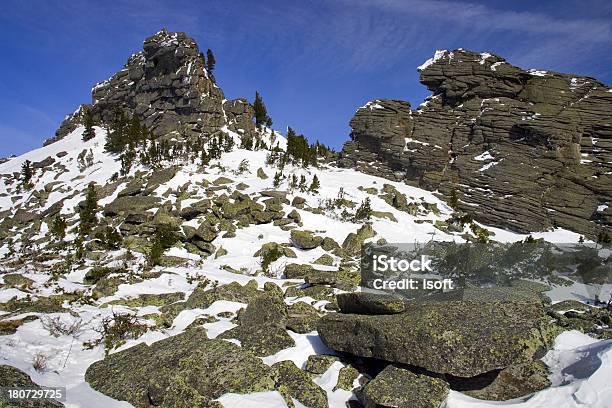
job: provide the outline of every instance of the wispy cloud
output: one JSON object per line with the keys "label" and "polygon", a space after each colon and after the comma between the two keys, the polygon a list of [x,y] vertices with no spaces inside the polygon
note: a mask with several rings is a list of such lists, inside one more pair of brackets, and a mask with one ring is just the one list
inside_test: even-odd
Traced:
{"label": "wispy cloud", "polygon": [[509,30],[530,33],[571,36],[587,42],[611,42],[612,24],[608,19],[560,19],[546,14],[530,11],[523,11],[505,10],[471,2],[456,2],[436,0],[380,0],[376,1],[356,0],[350,0],[351,4],[358,4],[367,7],[387,10],[413,16],[447,22],[470,27],[477,30],[496,31]]}
{"label": "wispy cloud", "polygon": [[[507,57],[519,65],[555,65],[561,62],[567,63],[568,55],[578,59],[604,52],[612,47],[612,21],[608,18],[561,18],[540,12],[501,9],[477,3],[437,0],[337,0],[338,3],[364,14],[383,13],[384,25],[372,27],[370,39],[366,36],[360,44],[359,51],[365,60],[374,53],[367,50],[371,49],[378,54],[394,55],[401,49],[396,42],[379,42],[376,30],[395,31],[401,36],[412,35],[413,47],[403,46],[403,52],[418,49],[437,43],[457,44],[462,42],[474,44],[488,50],[496,51],[496,45],[510,53]],[[508,42],[508,37],[514,38]]]}

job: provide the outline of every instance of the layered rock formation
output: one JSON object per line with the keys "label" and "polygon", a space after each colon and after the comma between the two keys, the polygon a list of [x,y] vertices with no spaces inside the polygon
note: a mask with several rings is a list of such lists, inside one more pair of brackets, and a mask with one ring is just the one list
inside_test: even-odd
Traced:
{"label": "layered rock formation", "polygon": [[243,133],[255,130],[252,122],[253,110],[246,99],[225,100],[223,92],[217,85],[213,77],[205,68],[205,60],[196,43],[184,33],[169,32],[164,29],[144,41],[144,49],[130,57],[124,67],[108,80],[98,84],[92,90],[92,104],[82,106],[66,118],[57,131],[55,137],[45,142],[48,144],[61,139],[83,122],[84,109],[89,109],[95,118],[104,123],[111,123],[115,109],[120,108],[138,116],[148,129],[156,136],[170,135],[175,138],[209,136],[226,126],[231,130]]}
{"label": "layered rock formation", "polygon": [[420,81],[434,94],[414,111],[406,101],[392,100],[375,100],[358,109],[350,124],[352,128],[351,140],[343,148],[340,165],[439,191],[447,196],[457,195],[459,209],[470,213],[481,222],[521,232],[527,232],[561,227],[570,229],[594,238],[602,234],[611,235],[612,211],[609,207],[612,196],[612,89],[593,78],[542,71],[526,71],[512,65],[499,56],[486,53],[481,54],[459,49],[452,52],[438,51],[435,56],[420,67]]}

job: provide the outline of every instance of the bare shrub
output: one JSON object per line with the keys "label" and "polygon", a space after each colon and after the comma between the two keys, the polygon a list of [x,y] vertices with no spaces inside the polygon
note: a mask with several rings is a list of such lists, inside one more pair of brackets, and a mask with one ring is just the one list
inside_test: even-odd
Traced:
{"label": "bare shrub", "polygon": [[59,337],[63,335],[78,337],[81,331],[82,327],[82,321],[80,318],[72,319],[69,321],[63,321],[59,315],[55,317],[45,317],[41,319],[42,326],[54,337]]}
{"label": "bare shrub", "polygon": [[35,355],[35,356],[32,363],[33,368],[38,372],[42,372],[46,371],[47,367],[47,357],[44,353],[40,352]]}

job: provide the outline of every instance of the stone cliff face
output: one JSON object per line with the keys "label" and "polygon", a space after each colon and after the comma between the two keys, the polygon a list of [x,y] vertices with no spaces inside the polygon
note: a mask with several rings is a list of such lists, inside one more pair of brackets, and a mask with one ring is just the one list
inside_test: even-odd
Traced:
{"label": "stone cliff face", "polygon": [[420,80],[433,94],[414,111],[408,102],[396,100],[375,100],[358,109],[350,124],[352,128],[351,140],[345,144],[339,164],[438,191],[449,197],[455,191],[460,209],[472,214],[477,221],[522,232],[545,230],[555,227],[567,228],[593,237],[610,232],[612,213],[609,204],[612,198],[612,89],[593,78],[542,71],[526,71],[512,65],[500,57],[486,53],[481,54],[459,49],[452,52],[438,51],[435,56],[420,67]]}
{"label": "stone cliff face", "polygon": [[[189,137],[209,136],[226,126],[230,129],[241,133],[254,131],[252,122],[253,110],[247,100],[241,99],[226,101],[221,90],[205,67],[205,62],[196,43],[184,33],[174,33],[163,30],[144,41],[144,50],[130,57],[124,67],[107,81],[97,84],[92,90],[92,104],[87,106],[95,117],[104,123],[110,122],[115,108],[122,108],[138,116],[151,132],[156,136]],[[48,144],[61,139],[83,121],[84,105],[67,117]]]}

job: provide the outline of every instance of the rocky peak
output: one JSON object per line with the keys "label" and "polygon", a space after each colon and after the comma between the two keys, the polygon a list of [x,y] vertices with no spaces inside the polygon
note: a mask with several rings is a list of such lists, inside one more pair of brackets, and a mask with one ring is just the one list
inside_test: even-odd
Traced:
{"label": "rocky peak", "polygon": [[612,158],[612,89],[597,80],[589,77],[537,70],[523,70],[490,53],[478,53],[461,49],[452,51],[437,51],[433,57],[419,67],[421,81],[433,94],[414,111],[407,102],[392,100],[375,100],[358,109],[350,124],[352,128],[351,140],[345,144],[339,164],[439,191],[447,196],[454,192],[459,196],[458,207],[485,223],[524,232],[563,227],[594,237],[603,232],[611,236],[612,215],[610,211],[612,176],[610,169]]}
{"label": "rocky peak", "polygon": [[[124,67],[109,79],[94,86],[92,90],[92,104],[88,105],[93,115],[103,123],[111,121],[114,110],[118,108],[126,110],[139,117],[153,135],[160,137],[170,135],[176,138],[208,136],[226,126],[233,131],[250,132],[255,128],[251,125],[252,109],[246,100],[225,101],[223,92],[205,66],[205,59],[195,41],[182,32],[170,32],[163,29],[144,41],[143,50],[129,57]],[[84,111],[82,105],[76,112],[66,118],[52,139],[47,144],[57,141],[76,128],[82,121]],[[225,102],[229,112],[224,111]]]}

